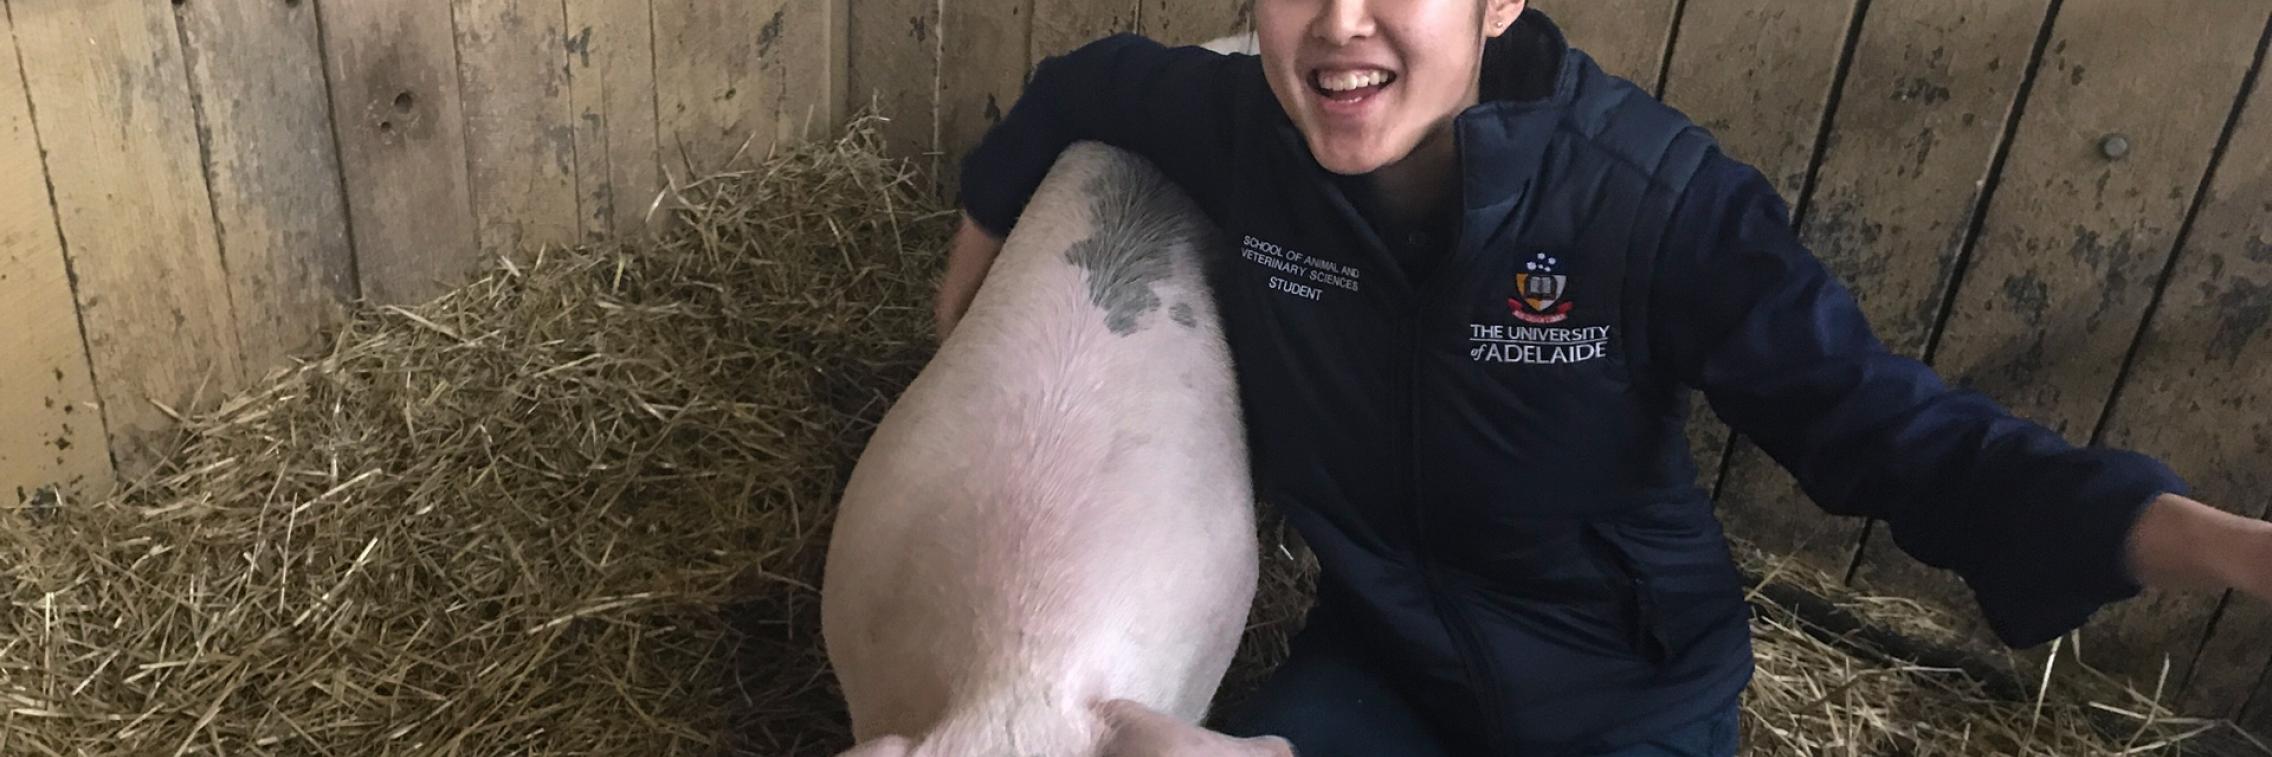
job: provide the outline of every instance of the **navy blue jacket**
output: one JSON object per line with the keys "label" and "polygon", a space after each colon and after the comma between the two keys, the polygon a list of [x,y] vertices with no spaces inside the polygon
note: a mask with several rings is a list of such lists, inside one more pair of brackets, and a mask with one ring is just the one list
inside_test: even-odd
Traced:
{"label": "navy blue jacket", "polygon": [[1544,15],[1532,10],[1486,50],[1483,102],[1456,117],[1460,215],[1436,238],[1378,223],[1361,183],[1323,171],[1267,88],[1257,59],[1115,35],[1039,65],[1022,99],[965,161],[961,202],[979,225],[1004,236],[1062,148],[1096,139],[1143,154],[1191,194],[1234,243],[1212,273],[1240,380],[1260,496],[1285,508],[1324,566],[1320,607],[1362,630],[1413,700],[1432,709],[1467,753],[1536,754],[1617,746],[1708,714],[1746,686],[1752,670],[1747,604],[1708,495],[1698,487],[1684,432],[1691,388],[1789,472],[1825,511],[1883,519],[1907,554],[1964,577],[1999,637],[2017,647],[2049,641],[2140,588],[2123,568],[2122,543],[2137,512],[2159,493],[2184,491],[2167,467],[2132,452],[2074,445],[1882,346],[1841,284],[1796,239],[1784,204],[1760,173],[1720,152],[1706,131],[1570,47]]}

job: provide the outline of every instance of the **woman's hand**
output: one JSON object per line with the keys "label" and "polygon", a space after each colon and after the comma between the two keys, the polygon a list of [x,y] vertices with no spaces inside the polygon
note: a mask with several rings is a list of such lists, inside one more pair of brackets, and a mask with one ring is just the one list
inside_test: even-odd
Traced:
{"label": "woman's hand", "polygon": [[2127,548],[2132,575],[2142,584],[2155,589],[2184,591],[2219,591],[2233,588],[2272,604],[2272,523],[2227,512],[2182,496],[2165,493],[2147,506],[2131,529]]}
{"label": "woman's hand", "polygon": [[944,275],[934,306],[934,314],[939,338],[943,342],[967,310],[1003,244],[1003,240],[994,237],[965,214],[956,233],[950,242]]}
{"label": "woman's hand", "polygon": [[1097,706],[1109,732],[1099,753],[1102,757],[1293,757],[1294,753],[1289,743],[1278,737],[1235,738],[1182,721],[1127,700],[1113,700]]}

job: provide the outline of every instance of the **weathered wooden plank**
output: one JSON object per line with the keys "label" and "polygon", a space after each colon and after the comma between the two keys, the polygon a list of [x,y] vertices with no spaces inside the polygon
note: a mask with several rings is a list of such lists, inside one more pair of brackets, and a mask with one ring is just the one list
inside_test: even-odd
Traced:
{"label": "weathered wooden plank", "polygon": [[651,10],[647,0],[567,0],[565,9],[570,96],[575,126],[573,149],[579,209],[586,238],[606,238],[637,233],[646,229],[647,214],[662,183],[656,128],[655,72]]}
{"label": "weathered wooden plank", "polygon": [[[2147,18],[2112,0],[2070,0],[2062,6],[1986,219],[1934,358],[1936,368],[1957,385],[1984,392],[2023,416],[2083,442],[2098,421],[2224,124],[2265,20],[2265,6],[2205,0],[2178,2]],[[1875,534],[1865,548],[1861,579],[1876,590],[1935,602],[1968,618],[1976,614],[1971,594],[1953,577],[1904,557]],[[2164,644],[2085,644],[2095,663],[2110,664],[2123,655],[2160,647],[2181,655],[2198,637],[2205,618],[2164,616],[2150,624],[2170,630]],[[2104,138],[2125,134],[2128,152],[2109,158]]]}
{"label": "weathered wooden plank", "polygon": [[109,446],[74,303],[64,254],[14,42],[6,14],[0,12],[0,324],[0,356],[0,427],[9,431],[0,435],[0,506],[18,505],[53,485],[75,498],[103,493],[111,484]]}
{"label": "weathered wooden plank", "polygon": [[[1948,282],[1978,209],[1982,186],[1998,149],[2047,10],[2047,0],[1982,4],[1969,0],[1919,0],[1874,6],[1859,35],[1801,237],[1854,294],[1878,336],[1897,352],[1920,357],[1939,318]],[[1788,472],[1748,442],[1736,447],[1721,494],[1731,510],[1743,512],[1741,536],[1815,568],[1842,575],[1852,560],[1863,521],[1829,517],[1808,501]]]}
{"label": "weathered wooden plank", "polygon": [[[1794,3],[1783,0],[1687,0],[1664,87],[1666,100],[1712,131],[1730,155],[1758,167],[1795,206],[1801,195],[1855,4],[1854,0]],[[1730,437],[1729,429],[1699,400],[1688,433],[1703,487],[1715,487]],[[1731,530],[1740,537],[1753,531],[1743,519],[1760,509],[1738,501],[1721,509],[1728,514]]]}
{"label": "weathered wooden plank", "polygon": [[206,174],[231,286],[247,372],[257,373],[280,365],[287,356],[312,347],[323,330],[340,323],[357,289],[329,103],[315,9],[306,3],[289,4],[265,0],[201,0],[175,6],[206,150]]}
{"label": "weathered wooden plank", "polygon": [[850,16],[848,56],[848,110],[872,110],[889,121],[881,127],[889,155],[920,160],[929,176],[937,176],[938,123],[936,112],[943,36],[940,32],[939,3],[934,0],[865,0],[860,13]]}
{"label": "weathered wooden plank", "polygon": [[758,56],[764,75],[761,90],[771,95],[765,114],[775,124],[770,147],[813,138],[827,138],[842,121],[846,78],[847,11],[843,0],[776,0],[758,33]]}
{"label": "weathered wooden plank", "polygon": [[760,103],[768,99],[759,89],[757,32],[766,17],[760,11],[773,3],[760,0],[652,0],[656,88],[661,148],[667,170],[682,180],[720,168],[746,145],[763,153],[759,137],[770,139],[772,125],[761,118]]}
{"label": "weathered wooden plank", "polygon": [[326,63],[361,288],[365,298],[381,305],[422,302],[465,280],[484,265],[469,197],[463,110],[460,104],[456,47],[449,16],[441,13],[405,13],[389,3],[321,3]]}
{"label": "weathered wooden plank", "polygon": [[1034,10],[1033,0],[962,0],[944,5],[940,33],[945,35],[938,98],[938,122],[942,155],[940,183],[952,197],[960,172],[959,161],[1016,102],[1031,62],[1029,17]]}
{"label": "weathered wooden plank", "polygon": [[1787,198],[1800,198],[1855,6],[1854,0],[1795,3],[1784,0],[1687,0],[1665,87],[1665,99],[1711,130],[1728,153],[1759,168]]}
{"label": "weathered wooden plank", "polygon": [[1114,33],[1137,30],[1143,0],[1033,0],[1030,63],[1036,63],[1050,56],[1061,54]]}
{"label": "weathered wooden plank", "polygon": [[763,156],[777,144],[830,124],[843,104],[843,73],[837,52],[843,49],[843,23],[833,0],[653,0],[656,41],[656,77],[665,165],[672,171],[691,170],[695,175],[722,168],[739,153],[747,159]]}
{"label": "weathered wooden plank", "polygon": [[1137,31],[1164,44],[1175,45],[1204,43],[1220,37],[1245,33],[1250,30],[1252,19],[1252,0],[1141,0]]}
{"label": "weathered wooden plank", "polygon": [[1547,0],[1531,4],[1551,18],[1564,32],[1571,44],[1589,54],[1609,73],[1626,78],[1653,92],[1658,86],[1675,16],[1681,0]]}
{"label": "weathered wooden plank", "polygon": [[171,6],[132,0],[91,0],[71,3],[13,3],[11,9],[35,120],[45,152],[62,234],[77,283],[78,303],[114,453],[125,476],[139,475],[160,460],[172,422],[153,402],[187,410],[237,387],[240,378],[239,341],[200,159],[195,116]]}
{"label": "weathered wooden plank", "polygon": [[494,257],[540,246],[571,243],[580,236],[573,111],[569,83],[566,10],[561,0],[456,0],[452,3],[457,50],[460,99],[465,115],[468,187],[482,253]]}
{"label": "weathered wooden plank", "polygon": [[[2140,344],[2131,371],[2106,424],[2102,443],[2152,454],[2186,477],[2196,499],[2253,517],[2263,517],[2272,478],[2272,346],[2272,214],[2272,77],[2259,77]],[[2084,631],[2084,646],[2099,667],[2150,682],[2166,653],[2180,682],[2194,658],[2194,632],[2215,606],[2215,596],[2155,592],[2115,607]],[[2189,715],[2230,717],[2257,683],[2272,646],[2272,611],[2253,598],[2237,595],[2217,623],[2178,707]],[[2248,716],[2257,733],[2272,732],[2272,698],[2259,692]]]}

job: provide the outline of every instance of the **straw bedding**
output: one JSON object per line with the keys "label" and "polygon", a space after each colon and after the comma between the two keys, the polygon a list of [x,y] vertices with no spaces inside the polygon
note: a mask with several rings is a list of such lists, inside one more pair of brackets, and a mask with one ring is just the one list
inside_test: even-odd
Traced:
{"label": "straw bedding", "polygon": [[[316,354],[212,410],[184,417],[180,450],[154,475],[103,501],[39,500],[0,515],[0,754],[826,754],[845,746],[845,721],[819,648],[816,585],[831,505],[868,430],[933,348],[928,304],[950,219],[902,163],[881,158],[871,118],[846,131],[675,190],[671,230],[658,241],[537,251],[499,262],[487,276],[424,307],[363,309]],[[2039,701],[2000,699],[1961,675],[1911,666],[1816,629],[1764,598],[1755,622],[1761,669],[1745,705],[1752,754],[2108,754],[2219,726],[2184,720],[2072,669],[2054,676]],[[1238,699],[1280,656],[1305,604],[1311,565],[1266,517],[1266,583],[1225,699]],[[1924,611],[1856,599],[1857,614],[1909,622]],[[1807,580],[1754,557],[1753,571]]]}

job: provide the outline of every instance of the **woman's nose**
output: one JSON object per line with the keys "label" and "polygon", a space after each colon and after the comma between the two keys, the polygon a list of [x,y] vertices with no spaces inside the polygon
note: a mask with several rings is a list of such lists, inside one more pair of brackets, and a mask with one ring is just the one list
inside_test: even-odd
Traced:
{"label": "woman's nose", "polygon": [[1330,44],[1338,45],[1373,35],[1375,22],[1370,6],[1370,0],[1325,0],[1321,3],[1318,15],[1313,21],[1311,27],[1312,36]]}

